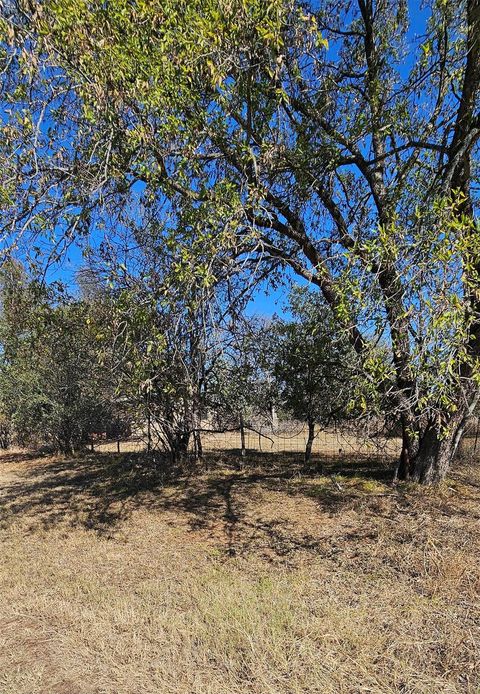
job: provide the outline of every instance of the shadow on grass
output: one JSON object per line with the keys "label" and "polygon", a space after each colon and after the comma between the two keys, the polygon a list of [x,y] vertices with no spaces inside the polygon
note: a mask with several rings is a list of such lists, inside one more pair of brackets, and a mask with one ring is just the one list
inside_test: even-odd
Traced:
{"label": "shadow on grass", "polygon": [[298,549],[318,549],[318,540],[305,532],[299,533],[292,530],[292,522],[281,518],[281,506],[278,520],[267,519],[262,516],[261,498],[266,493],[278,493],[314,499],[326,513],[338,513],[350,503],[357,493],[356,487],[388,482],[392,475],[391,466],[380,459],[373,458],[354,461],[345,459],[314,460],[313,465],[306,469],[300,456],[289,454],[280,455],[250,454],[240,461],[235,452],[207,456],[202,466],[174,467],[164,457],[147,458],[144,453],[97,453],[63,459],[53,458],[42,460],[33,454],[17,453],[7,454],[1,460],[24,462],[37,458],[36,462],[21,468],[14,481],[6,484],[1,492],[0,523],[6,527],[16,519],[31,519],[32,530],[39,526],[46,529],[62,523],[73,526],[82,526],[108,535],[138,507],[154,511],[172,511],[183,516],[191,530],[202,530],[222,538],[222,545],[229,555],[243,553],[259,542],[281,556]]}

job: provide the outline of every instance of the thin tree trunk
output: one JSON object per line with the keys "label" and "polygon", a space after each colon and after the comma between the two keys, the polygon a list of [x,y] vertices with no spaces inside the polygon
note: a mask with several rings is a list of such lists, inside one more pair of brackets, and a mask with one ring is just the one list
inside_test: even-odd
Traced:
{"label": "thin tree trunk", "polygon": [[190,440],[190,431],[177,431],[174,436],[171,447],[172,452],[174,461],[178,463],[183,463],[187,456],[188,452],[188,448]]}
{"label": "thin tree trunk", "polygon": [[197,408],[194,409],[193,416],[193,433],[194,451],[194,455],[196,460],[200,460],[203,456],[203,448],[201,436],[201,416],[200,416]]}
{"label": "thin tree trunk", "polygon": [[314,419],[308,418],[307,422],[308,426],[308,435],[305,452],[305,463],[310,463],[311,458],[313,443],[315,436],[315,424]]}
{"label": "thin tree trunk", "polygon": [[147,452],[150,453],[152,449],[152,444],[151,423],[151,414],[149,404],[148,402],[147,408],[148,406],[147,413]]}
{"label": "thin tree trunk", "polygon": [[406,481],[410,479],[413,470],[412,466],[416,451],[414,449],[415,442],[412,439],[412,433],[411,426],[406,416],[402,416],[401,422],[402,428],[402,448],[399,460],[394,477],[394,482],[398,480]]}
{"label": "thin tree trunk", "polygon": [[243,458],[246,454],[245,430],[245,429],[243,413],[241,411],[239,421],[240,419],[240,427],[241,449],[241,455]]}
{"label": "thin tree trunk", "polygon": [[194,433],[195,453],[197,460],[201,460],[203,456],[203,447],[202,442],[201,435],[200,431],[196,430]]}

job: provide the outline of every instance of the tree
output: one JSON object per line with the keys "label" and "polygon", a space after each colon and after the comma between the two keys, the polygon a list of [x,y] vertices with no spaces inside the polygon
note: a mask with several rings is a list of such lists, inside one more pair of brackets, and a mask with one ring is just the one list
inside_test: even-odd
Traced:
{"label": "tree", "polygon": [[104,244],[99,254],[89,254],[85,265],[77,275],[84,299],[103,306],[104,359],[111,365],[112,376],[118,391],[140,430],[145,432],[148,450],[159,448],[169,451],[175,460],[183,460],[190,446],[196,458],[202,457],[201,422],[211,401],[211,391],[213,380],[218,385],[217,362],[232,339],[229,323],[240,315],[251,293],[239,272],[229,274],[228,259],[204,249],[204,261],[210,268],[206,278],[202,276],[201,269],[192,265],[193,257],[197,260],[201,249],[192,250],[186,237],[179,255],[170,248],[171,242],[168,237],[159,242],[159,224],[153,219],[145,227],[127,231],[118,231],[115,244]]}
{"label": "tree", "polygon": [[2,414],[12,426],[16,439],[23,445],[46,443],[65,453],[71,453],[80,446],[89,443],[92,432],[106,430],[113,417],[113,403],[108,375],[99,362],[96,340],[97,327],[89,319],[88,306],[30,281],[20,266],[11,265],[4,268],[2,280],[2,311],[0,321],[0,342],[2,350],[0,362],[0,397]]}
{"label": "tree", "polygon": [[316,425],[328,426],[332,423],[346,418],[351,401],[352,383],[355,377],[356,357],[344,334],[337,330],[330,311],[317,294],[302,291],[293,294],[291,298],[291,309],[295,320],[288,321],[282,320],[276,326],[276,342],[273,359],[273,371],[277,381],[280,400],[284,408],[292,414],[294,418],[307,423],[308,431],[305,454],[305,462],[310,462]]}
{"label": "tree", "polygon": [[[479,397],[480,317],[478,198],[478,144],[480,136],[480,0],[463,0],[456,4],[435,0],[427,3],[428,17],[416,33],[410,24],[405,0],[321,0],[317,3],[294,0],[191,0],[138,1],[10,0],[3,8],[4,52],[3,91],[9,118],[1,127],[0,158],[6,173],[1,195],[5,202],[4,229],[9,240],[55,228],[60,237],[52,246],[52,259],[69,239],[101,225],[143,226],[147,218],[168,219],[159,236],[180,251],[185,238],[194,239],[188,251],[200,255],[230,252],[232,259],[285,266],[318,287],[338,323],[363,361],[367,377],[402,423],[401,475],[425,483],[439,482],[449,469],[467,421]],[[377,340],[384,340],[391,352],[388,370],[371,349]],[[209,265],[201,261],[195,270],[208,281]]]}
{"label": "tree", "polygon": [[238,430],[240,434],[240,448],[242,457],[246,455],[246,431],[251,430],[261,434],[256,428],[257,421],[268,418],[271,414],[272,404],[275,398],[274,387],[267,364],[267,352],[272,335],[271,326],[266,322],[253,318],[248,319],[244,316],[236,316],[228,325],[224,333],[218,357],[212,367],[207,398],[207,403],[214,418],[214,425],[219,430]]}

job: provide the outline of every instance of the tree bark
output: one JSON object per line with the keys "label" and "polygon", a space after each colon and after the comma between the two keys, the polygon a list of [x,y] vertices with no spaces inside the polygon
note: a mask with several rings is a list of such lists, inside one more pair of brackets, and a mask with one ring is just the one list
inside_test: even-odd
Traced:
{"label": "tree bark", "polygon": [[308,429],[308,435],[305,452],[305,463],[310,463],[311,458],[313,443],[315,436],[315,423],[313,419],[309,418],[307,419]]}
{"label": "tree bark", "polygon": [[437,431],[433,428],[426,430],[420,442],[419,449],[414,461],[412,480],[425,485],[436,484],[442,481],[445,477],[449,469],[455,453],[451,437],[440,438]]}
{"label": "tree bark", "polygon": [[195,456],[197,460],[201,460],[203,456],[203,448],[201,435],[200,431],[196,430],[194,433],[195,455]]}
{"label": "tree bark", "polygon": [[241,450],[241,455],[243,458],[246,454],[245,428],[243,413],[240,413],[239,423],[240,425]]}
{"label": "tree bark", "polygon": [[415,456],[418,445],[415,439],[412,439],[412,427],[408,417],[404,414],[401,418],[402,436],[402,447],[398,463],[394,477],[394,482],[398,480],[406,481],[410,479],[412,472],[413,459]]}
{"label": "tree bark", "polygon": [[190,431],[180,431],[176,432],[171,442],[171,450],[174,462],[181,463],[185,460],[188,452],[188,448],[190,440]]}
{"label": "tree bark", "polygon": [[415,437],[404,427],[403,432],[402,449],[397,474],[399,480],[410,480],[425,485],[432,485],[437,484],[444,480],[454,460],[463,431],[463,423],[456,426],[449,426],[449,433],[440,432],[436,426],[429,424],[420,431]]}
{"label": "tree bark", "polygon": [[152,450],[152,444],[151,423],[151,415],[150,404],[148,400],[147,405],[147,451],[149,454]]}
{"label": "tree bark", "polygon": [[203,450],[201,434],[201,418],[198,406],[195,405],[192,412],[193,430],[192,432],[193,436],[194,450],[194,454],[195,460],[200,460],[203,456]]}

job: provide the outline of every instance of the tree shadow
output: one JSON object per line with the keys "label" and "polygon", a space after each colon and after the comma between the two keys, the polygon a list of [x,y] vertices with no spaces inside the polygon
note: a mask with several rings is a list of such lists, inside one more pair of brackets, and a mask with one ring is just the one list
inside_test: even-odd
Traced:
{"label": "tree shadow", "polygon": [[[70,457],[62,459],[49,458],[18,472],[18,479],[5,487],[1,496],[0,521],[5,523],[17,517],[29,517],[48,527],[67,519],[73,525],[78,523],[97,529],[124,519],[127,508],[121,508],[130,499],[134,500],[138,495],[164,484],[166,477],[174,473],[173,469],[167,472],[162,460],[147,460],[143,454],[96,454]],[[35,454],[11,454],[13,461],[34,460]]]}
{"label": "tree shadow", "polygon": [[3,466],[10,464],[19,464],[31,461],[36,460],[43,457],[43,453],[41,451],[11,450],[1,450],[0,467],[0,471]]}
{"label": "tree shadow", "polygon": [[[310,467],[306,468],[301,456],[253,454],[242,458],[240,470],[234,455],[217,454],[206,458],[201,469],[192,465],[174,466],[163,456],[146,457],[144,453],[97,453],[77,457],[37,459],[35,463],[19,470],[14,481],[5,485],[1,493],[0,524],[6,526],[18,519],[28,520],[32,532],[39,527],[46,529],[62,524],[85,527],[108,536],[138,508],[145,508],[151,511],[172,511],[167,523],[183,522],[193,532],[198,531],[217,541],[228,556],[244,554],[258,546],[280,558],[299,550],[320,551],[322,543],[314,532],[296,531],[293,520],[282,517],[279,496],[279,516],[273,519],[265,517],[262,511],[262,498],[266,493],[308,497],[315,500],[324,513],[337,513],[349,503],[356,490],[342,488],[336,480],[336,476],[376,482],[391,479],[391,468],[382,460],[371,459],[354,462],[343,459],[315,459]],[[33,461],[35,454],[12,454],[11,462]]]}

